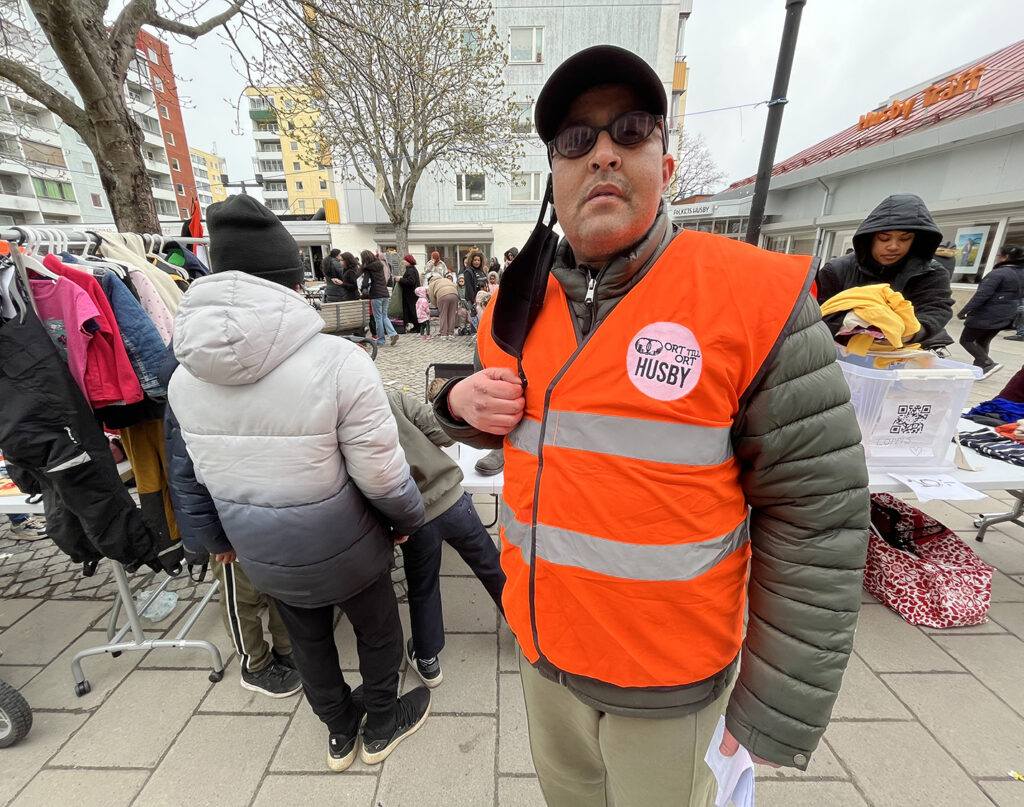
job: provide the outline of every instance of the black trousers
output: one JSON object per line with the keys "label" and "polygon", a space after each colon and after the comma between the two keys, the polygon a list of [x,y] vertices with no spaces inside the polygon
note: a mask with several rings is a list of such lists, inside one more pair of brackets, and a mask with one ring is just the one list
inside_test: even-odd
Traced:
{"label": "black trousers", "polygon": [[[389,571],[382,575],[368,587],[347,600],[336,604],[347,616],[355,631],[365,710],[367,715],[366,734],[373,737],[390,736],[394,730],[400,667],[404,657],[401,625]],[[315,713],[331,732],[353,736],[358,728],[358,717],[351,698],[351,690],[342,672],[334,636],[334,604],[313,608],[300,608],[276,599],[279,613],[291,639],[293,656],[303,684],[305,695]]]}
{"label": "black trousers", "polygon": [[964,326],[959,343],[974,359],[973,365],[986,369],[995,363],[989,356],[989,346],[994,337],[999,333],[1001,329],[987,329]]}
{"label": "black trousers", "polygon": [[417,530],[402,547],[407,584],[412,637],[418,658],[433,658],[444,646],[444,627],[439,575],[444,541],[450,543],[482,583],[501,612],[501,596],[506,578],[500,566],[500,553],[478,516],[469,493],[463,493],[462,497],[449,509]]}

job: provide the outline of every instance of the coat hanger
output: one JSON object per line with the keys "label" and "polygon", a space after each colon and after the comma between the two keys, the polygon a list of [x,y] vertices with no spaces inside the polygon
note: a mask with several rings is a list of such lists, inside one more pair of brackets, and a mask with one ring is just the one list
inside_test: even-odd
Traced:
{"label": "coat hanger", "polygon": [[[26,251],[21,253],[21,257],[24,268],[55,282],[59,280],[59,276],[47,269],[31,252]],[[37,233],[31,228],[20,226],[15,226],[12,228],[19,233],[19,246],[24,242],[22,236],[26,236],[29,240],[29,246],[32,247],[37,239]]]}

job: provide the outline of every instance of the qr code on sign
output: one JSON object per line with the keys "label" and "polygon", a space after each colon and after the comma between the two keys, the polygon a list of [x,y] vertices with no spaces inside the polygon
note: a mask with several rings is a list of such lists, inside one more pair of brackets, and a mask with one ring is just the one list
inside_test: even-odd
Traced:
{"label": "qr code on sign", "polygon": [[893,434],[919,434],[923,432],[927,420],[931,412],[931,405],[898,405],[897,410],[897,415],[889,431]]}

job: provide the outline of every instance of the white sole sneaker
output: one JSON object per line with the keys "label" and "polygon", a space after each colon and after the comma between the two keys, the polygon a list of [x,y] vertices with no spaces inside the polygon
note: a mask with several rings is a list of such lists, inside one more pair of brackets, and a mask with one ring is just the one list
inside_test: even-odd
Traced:
{"label": "white sole sneaker", "polygon": [[424,676],[419,669],[418,665],[415,661],[414,657],[410,657],[408,647],[405,654],[405,660],[406,666],[415,672],[423,684],[432,689],[440,685],[443,680],[443,672],[439,669],[438,675],[434,679],[429,679]]}
{"label": "white sole sneaker", "polygon": [[360,749],[360,759],[367,764],[376,764],[386,759],[403,740],[417,731],[423,724],[429,715],[431,710],[431,704],[428,703],[426,710],[419,720],[411,727],[401,735],[395,738],[383,749],[375,753],[368,752],[364,743]]}
{"label": "white sole sneaker", "polygon": [[278,693],[272,692],[250,683],[241,678],[239,679],[241,687],[247,690],[255,692],[271,698],[280,699],[290,697],[302,691],[301,684],[291,691]]}
{"label": "white sole sneaker", "polygon": [[991,367],[987,370],[981,375],[979,380],[984,380],[990,377],[1002,369],[1003,369],[1003,365],[997,363]]}
{"label": "white sole sneaker", "polygon": [[335,758],[328,751],[327,758],[328,769],[334,772],[342,772],[348,769],[356,759],[360,746],[359,738],[357,737],[353,743],[351,751],[343,757],[339,758]]}

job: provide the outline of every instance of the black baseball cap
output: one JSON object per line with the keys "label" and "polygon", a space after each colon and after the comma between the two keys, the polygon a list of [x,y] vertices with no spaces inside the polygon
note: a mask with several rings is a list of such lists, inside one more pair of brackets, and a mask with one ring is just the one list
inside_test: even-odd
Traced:
{"label": "black baseball cap", "polygon": [[622,84],[630,87],[640,100],[642,109],[656,115],[666,116],[667,102],[662,80],[650,65],[638,55],[617,46],[599,45],[579,51],[564,62],[551,74],[538,96],[535,108],[535,122],[537,131],[543,142],[548,143],[555,137],[569,107],[576,98],[593,87],[610,84]]}

